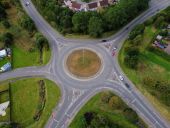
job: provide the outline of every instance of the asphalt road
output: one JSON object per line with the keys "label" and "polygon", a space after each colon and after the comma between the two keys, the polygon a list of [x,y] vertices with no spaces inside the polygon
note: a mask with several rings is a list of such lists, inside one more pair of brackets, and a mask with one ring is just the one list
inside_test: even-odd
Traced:
{"label": "asphalt road", "polygon": [[[91,40],[73,39],[69,39],[64,37],[54,30],[42,17],[35,8],[31,2],[26,8],[25,4],[27,0],[20,0],[24,9],[33,20],[35,23],[38,29],[49,41],[52,51],[52,56],[50,62],[46,66],[38,67],[30,67],[13,70],[14,71],[4,73],[0,75],[0,81],[2,81],[13,78],[21,78],[38,76],[42,77],[47,78],[55,82],[60,88],[62,92],[62,96],[60,102],[53,111],[50,118],[45,127],[56,128],[66,128],[72,120],[76,114],[87,101],[98,92],[108,89],[112,91],[118,95],[131,107],[136,111],[141,118],[147,122],[150,127],[159,128],[169,128],[169,123],[161,117],[157,111],[153,107],[149,102],[135,87],[128,79],[124,74],[125,79],[121,82],[118,78],[119,74],[124,75],[118,64],[117,57],[112,57],[110,50],[114,47],[118,48],[117,52],[121,48],[123,41],[127,38],[128,34],[132,29],[136,25],[143,22],[163,9],[170,5],[170,0],[151,0],[150,4],[150,8],[128,24],[124,27],[116,34],[106,39],[111,44],[111,48],[107,49],[101,41],[101,39]],[[75,78],[65,70],[64,64],[64,60],[65,56],[69,53],[69,51],[75,48],[80,48],[82,47],[91,48],[101,55],[103,62],[103,68],[101,72],[94,78],[88,80],[84,80]],[[125,85],[127,82],[130,86],[128,89]]]}

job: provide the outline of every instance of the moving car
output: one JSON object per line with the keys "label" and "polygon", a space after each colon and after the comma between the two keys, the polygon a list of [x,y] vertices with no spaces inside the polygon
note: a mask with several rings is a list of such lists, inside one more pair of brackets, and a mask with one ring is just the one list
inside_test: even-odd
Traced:
{"label": "moving car", "polygon": [[119,78],[122,82],[124,79],[124,77],[120,75],[119,74]]}
{"label": "moving car", "polygon": [[127,83],[125,83],[125,86],[130,89],[130,85]]}
{"label": "moving car", "polygon": [[107,40],[102,40],[102,42],[107,42]]}
{"label": "moving car", "polygon": [[31,4],[27,1],[25,4],[27,6]]}

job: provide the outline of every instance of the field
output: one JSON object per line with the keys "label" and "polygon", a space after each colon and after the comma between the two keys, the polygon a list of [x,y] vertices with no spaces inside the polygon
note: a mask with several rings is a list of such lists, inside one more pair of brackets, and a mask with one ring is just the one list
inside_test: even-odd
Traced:
{"label": "field", "polygon": [[[146,27],[143,35],[143,39],[141,43],[140,50],[139,60],[140,62],[137,69],[131,69],[129,68],[125,65],[124,61],[125,55],[126,57],[125,48],[129,45],[128,41],[125,42],[121,50],[120,51],[119,58],[119,62],[121,66],[121,67],[127,76],[136,86],[149,100],[160,113],[165,118],[170,121],[170,109],[169,100],[168,100],[170,97],[166,94],[165,90],[169,90],[167,89],[163,89],[169,87],[170,77],[170,61],[168,61],[165,57],[167,56],[160,56],[158,55],[154,52],[148,50],[148,47],[152,44],[150,44],[153,37],[155,33],[156,33],[160,30],[155,29],[152,25]],[[152,86],[158,84],[157,88]],[[160,90],[159,88],[160,85]]]}
{"label": "field", "polygon": [[[18,80],[14,82],[10,83],[11,104],[11,121],[17,123],[19,126],[24,127],[28,127],[32,128],[43,127],[48,120],[52,112],[52,110],[55,106],[58,101],[59,101],[60,97],[60,91],[58,87],[52,82],[48,80],[39,78],[28,78],[30,79],[26,79]],[[45,82],[46,94],[45,96],[46,100],[45,105],[40,118],[37,122],[33,118],[37,109],[39,101],[39,92],[38,83],[40,80],[44,80]],[[7,81],[5,85],[5,82],[4,85],[8,86],[8,85]]]}
{"label": "field", "polygon": [[[10,4],[10,8],[8,9],[6,9],[8,22],[9,22],[11,27],[9,28],[5,28],[2,23],[1,21],[0,24],[0,37],[4,34],[2,33],[8,32],[12,33],[14,37],[14,40],[11,46],[12,52],[12,67],[15,68],[23,67],[28,66],[35,66],[42,65],[47,64],[50,58],[50,54],[51,54],[50,50],[43,49],[43,63],[40,63],[40,53],[38,49],[35,45],[35,41],[34,37],[31,36],[28,31],[23,28],[19,25],[19,21],[21,12],[20,11],[22,10],[17,9],[15,5]],[[4,42],[0,41],[0,48],[4,48]],[[6,61],[0,61],[0,65],[1,67],[1,63],[6,63]]]}
{"label": "field", "polygon": [[[118,97],[112,93],[107,91],[106,92],[102,92],[98,94],[92,98],[87,102],[83,108],[81,108],[81,109],[75,117],[69,127],[72,128],[85,128],[89,126],[86,122],[85,119],[85,113],[94,113],[98,115],[103,120],[98,119],[96,123],[100,125],[100,127],[107,127],[109,125],[111,125],[111,127],[115,126],[117,128],[135,128],[139,127],[139,125],[143,126],[143,128],[147,127],[146,126],[143,122],[132,109],[128,108],[128,106]],[[91,126],[94,122],[93,127],[95,123],[93,119],[92,119],[91,124]],[[102,122],[106,122],[104,124],[100,123]],[[138,124],[136,123],[137,121],[138,123]],[[89,115],[89,117],[88,120],[90,117]],[[107,124],[107,126],[105,125]],[[108,121],[110,122],[107,122]]]}

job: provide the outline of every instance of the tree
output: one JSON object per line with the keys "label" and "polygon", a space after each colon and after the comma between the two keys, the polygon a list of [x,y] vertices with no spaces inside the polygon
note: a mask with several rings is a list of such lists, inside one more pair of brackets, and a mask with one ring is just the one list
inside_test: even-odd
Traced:
{"label": "tree", "polygon": [[12,44],[13,40],[13,35],[11,33],[7,32],[8,33],[3,34],[2,39],[6,46],[10,46]]}
{"label": "tree", "polygon": [[103,92],[101,94],[101,101],[105,103],[108,103],[109,101],[109,100],[113,95],[111,92],[107,91]]}
{"label": "tree", "polygon": [[132,43],[133,41],[133,45],[137,46],[141,44],[143,37],[142,39],[142,35],[138,35],[133,39]]}
{"label": "tree", "polygon": [[5,11],[5,9],[1,2],[0,3],[0,21],[5,18],[6,18],[6,14],[7,15]]}
{"label": "tree", "polygon": [[31,18],[27,16],[23,16],[20,23],[22,27],[29,31],[29,32],[33,32],[36,28],[34,23]]}
{"label": "tree", "polygon": [[10,27],[10,23],[6,20],[3,20],[2,23],[5,28],[9,28]]}
{"label": "tree", "polygon": [[131,108],[127,108],[124,110],[124,114],[125,116],[131,123],[136,124],[137,123],[139,119],[138,120],[138,116],[135,111],[134,112]]}
{"label": "tree", "polygon": [[164,18],[163,16],[159,16],[159,18],[158,16],[155,22],[154,25],[156,28],[161,28],[163,24],[165,19]]}
{"label": "tree", "polygon": [[100,37],[102,35],[103,31],[103,24],[101,19],[97,17],[91,17],[89,21],[88,30],[88,31],[90,35],[90,36],[95,37]]}
{"label": "tree", "polygon": [[38,33],[35,35],[35,40],[37,48],[40,50],[41,53],[44,46],[50,47],[48,45],[48,41],[47,40],[42,34]]}
{"label": "tree", "polygon": [[75,14],[74,14],[72,18],[73,28],[74,32],[83,33],[87,33],[89,18],[90,20],[90,13],[88,12],[80,12]]}
{"label": "tree", "polygon": [[143,34],[145,29],[145,25],[144,24],[140,24],[136,26],[135,26],[132,31],[131,31],[129,35],[129,39],[132,40],[138,35],[139,35]]}

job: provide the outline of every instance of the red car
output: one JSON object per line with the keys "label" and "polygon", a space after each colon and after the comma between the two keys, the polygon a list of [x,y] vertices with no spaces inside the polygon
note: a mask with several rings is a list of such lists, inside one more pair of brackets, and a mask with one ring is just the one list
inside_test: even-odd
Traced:
{"label": "red car", "polygon": [[112,56],[115,56],[116,52],[114,50],[112,53]]}

